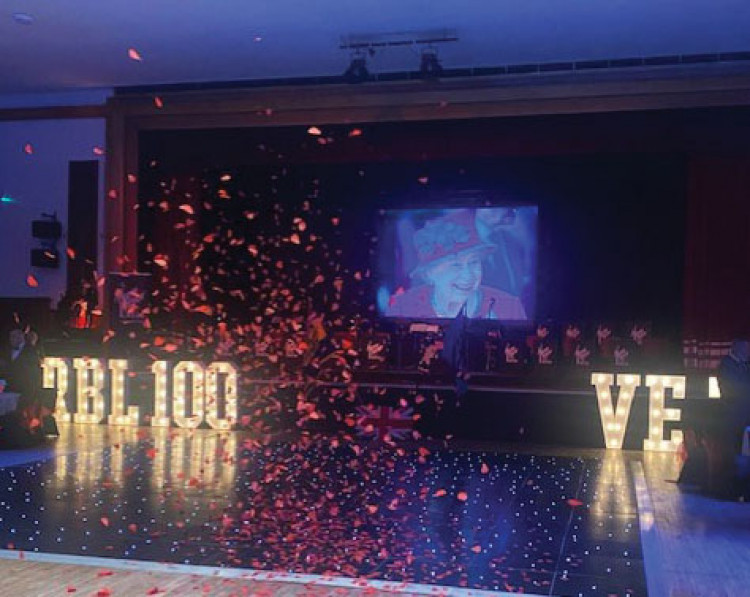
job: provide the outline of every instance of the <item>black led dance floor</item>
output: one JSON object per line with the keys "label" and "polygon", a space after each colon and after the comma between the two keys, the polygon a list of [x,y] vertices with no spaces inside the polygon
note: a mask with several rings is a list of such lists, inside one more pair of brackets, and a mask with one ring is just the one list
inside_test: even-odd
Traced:
{"label": "black led dance floor", "polygon": [[178,430],[108,430],[104,427],[64,426],[52,459],[0,468],[0,546],[19,550],[360,577],[549,595],[647,595],[634,492],[627,463],[621,453],[602,451],[588,458],[386,446],[330,438],[259,446],[237,434]]}

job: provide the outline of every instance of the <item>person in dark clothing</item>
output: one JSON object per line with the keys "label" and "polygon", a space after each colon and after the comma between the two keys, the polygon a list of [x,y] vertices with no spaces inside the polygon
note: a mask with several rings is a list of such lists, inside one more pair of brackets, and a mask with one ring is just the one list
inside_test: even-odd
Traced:
{"label": "person in dark clothing", "polygon": [[750,424],[750,343],[745,340],[735,340],[729,353],[720,363],[718,372],[721,400],[689,400],[683,413],[683,420],[685,432],[686,461],[677,482],[700,486],[709,493],[718,497],[733,498],[747,493],[746,482],[738,478],[736,462],[741,452],[742,440],[745,428]]}
{"label": "person in dark clothing", "polygon": [[25,333],[19,329],[14,329],[9,334],[10,348],[7,357],[6,375],[9,391],[21,394],[15,412],[5,416],[4,428],[14,436],[9,443],[13,445],[24,445],[33,443],[43,437],[42,426],[43,413],[40,402],[43,393],[39,355],[34,346],[28,341]]}
{"label": "person in dark clothing", "polygon": [[723,421],[726,438],[735,452],[739,453],[741,446],[744,430],[750,423],[750,342],[746,340],[735,340],[728,355],[722,359],[718,371],[718,379],[722,402],[724,406]]}
{"label": "person in dark clothing", "polygon": [[718,379],[721,396],[721,408],[713,429],[709,429],[707,446],[710,487],[714,492],[726,497],[735,498],[746,493],[746,482],[738,476],[737,462],[742,450],[742,440],[745,428],[750,424],[750,343],[746,340],[735,340],[728,355],[722,359],[718,371]]}
{"label": "person in dark clothing", "polygon": [[10,354],[8,355],[7,378],[9,389],[20,394],[19,408],[22,408],[37,399],[42,387],[40,364],[38,354],[33,346],[27,342],[26,334],[20,329],[15,329],[10,332]]}

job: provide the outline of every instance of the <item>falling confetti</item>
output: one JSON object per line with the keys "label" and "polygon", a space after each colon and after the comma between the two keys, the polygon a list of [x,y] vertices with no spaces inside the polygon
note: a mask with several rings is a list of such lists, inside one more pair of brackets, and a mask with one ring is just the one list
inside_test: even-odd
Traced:
{"label": "falling confetti", "polygon": [[[40,537],[10,532],[38,516],[41,493],[4,514],[0,537],[25,549],[60,549],[77,554],[316,574],[356,577],[366,591],[369,579],[548,594],[558,560],[569,558],[571,571],[599,564],[575,549],[593,540],[585,519],[595,509],[570,510],[570,494],[590,503],[599,473],[596,461],[452,450],[441,441],[422,444],[419,425],[430,422],[453,392],[366,387],[357,384],[357,374],[393,356],[363,331],[373,324],[372,272],[350,254],[371,250],[374,240],[359,232],[353,203],[341,211],[331,207],[328,182],[296,173],[285,148],[266,142],[250,144],[244,157],[270,166],[234,169],[220,163],[207,172],[175,176],[162,155],[147,156],[143,170],[126,176],[130,185],[139,181],[139,216],[159,222],[138,241],[139,262],[152,274],[153,290],[143,322],[127,331],[147,362],[183,359],[232,361],[240,371],[238,421],[242,435],[181,429],[141,428],[128,441],[124,435],[91,460],[84,448],[64,457],[68,467],[53,474],[44,466],[1,471],[0,486],[14,487],[10,474],[43,476],[47,495],[66,524]],[[316,153],[347,147],[346,137],[361,137],[362,130],[349,126],[306,129],[316,142],[294,130],[297,141]],[[382,421],[362,422],[359,406],[413,409],[405,441]],[[127,382],[138,393],[152,392],[142,373],[133,371]],[[106,330],[103,337],[113,345],[124,338],[120,331]],[[196,589],[214,591],[216,583],[195,581]],[[570,520],[571,535],[564,537],[559,522]],[[256,107],[255,117],[272,114],[271,108]],[[595,577],[607,577],[606,569],[597,568]],[[119,199],[114,188],[107,197]]]}

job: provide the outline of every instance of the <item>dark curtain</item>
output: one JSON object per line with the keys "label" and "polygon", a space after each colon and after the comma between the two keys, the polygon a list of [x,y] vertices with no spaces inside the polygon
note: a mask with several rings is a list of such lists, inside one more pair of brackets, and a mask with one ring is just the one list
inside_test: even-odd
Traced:
{"label": "dark curtain", "polygon": [[196,250],[201,244],[200,228],[190,223],[201,220],[203,207],[201,200],[203,190],[197,177],[189,175],[178,175],[166,181],[155,182],[145,177],[149,191],[142,197],[139,212],[139,270],[153,272],[155,286],[166,296],[158,296],[152,314],[159,315],[159,306],[169,305],[171,312],[176,315],[185,311],[190,311],[199,305],[195,299],[202,293],[188,290],[195,285]]}
{"label": "dark curtain", "polygon": [[715,342],[740,337],[750,337],[750,155],[720,157],[695,157],[691,159],[689,168],[684,301],[684,339],[705,342]]}

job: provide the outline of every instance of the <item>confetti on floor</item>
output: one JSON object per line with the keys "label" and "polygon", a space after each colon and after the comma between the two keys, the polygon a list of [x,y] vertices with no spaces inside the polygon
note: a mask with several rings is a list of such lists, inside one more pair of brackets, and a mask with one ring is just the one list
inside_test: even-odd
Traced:
{"label": "confetti on floor", "polygon": [[646,595],[634,490],[622,456],[599,452],[599,456],[582,458],[413,446],[391,446],[375,441],[353,445],[323,436],[256,447],[237,433],[159,429],[151,430],[64,425],[52,458],[0,468],[0,543],[7,549],[93,556],[407,582],[548,595]]}

